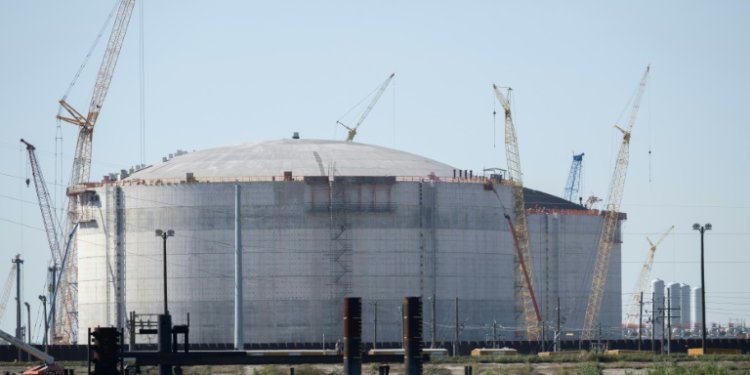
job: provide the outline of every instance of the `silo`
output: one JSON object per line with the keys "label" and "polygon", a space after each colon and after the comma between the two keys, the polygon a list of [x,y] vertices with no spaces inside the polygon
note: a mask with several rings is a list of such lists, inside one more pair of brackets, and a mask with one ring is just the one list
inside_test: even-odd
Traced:
{"label": "silo", "polygon": [[663,334],[664,322],[663,317],[665,306],[664,304],[665,300],[664,295],[665,291],[664,288],[665,284],[663,280],[659,279],[655,279],[651,282],[652,302],[652,327],[654,338],[660,340]]}
{"label": "silo", "polygon": [[691,320],[690,324],[692,330],[700,330],[702,326],[702,287],[694,287],[691,291]]}
{"label": "silo", "polygon": [[681,321],[681,313],[680,309],[681,305],[680,300],[681,293],[681,289],[680,284],[676,282],[672,282],[667,286],[668,290],[668,296],[669,300],[667,308],[667,320],[668,326],[672,329],[677,328]]}
{"label": "silo", "polygon": [[[235,185],[241,185],[244,339],[245,343],[333,343],[341,334],[341,299],[346,296],[362,297],[363,340],[398,342],[401,336],[399,307],[404,296],[424,295],[425,338],[432,338],[431,326],[438,341],[452,341],[457,319],[465,327],[489,327],[495,322],[503,327],[522,327],[513,332],[503,332],[506,340],[524,334],[515,275],[515,246],[504,214],[513,214],[512,184],[496,177],[494,187],[485,179],[431,159],[401,151],[354,142],[296,139],[244,143],[182,154],[136,172],[122,180],[85,184],[82,210],[88,220],[78,229],[79,299],[79,330],[97,326],[122,326],[128,313],[147,314],[162,312],[162,241],[153,234],[157,228],[176,232],[167,241],[169,309],[176,324],[184,323],[189,312],[191,343],[231,343],[233,339]],[[525,189],[532,257],[531,274],[545,321],[556,319],[558,296],[565,325],[571,332],[581,328],[588,296],[580,296],[591,287],[590,271],[594,264],[603,214],[536,190]],[[620,241],[614,246],[599,320],[604,328],[620,326]],[[468,328],[461,331],[461,340],[483,341],[490,332],[482,328]]]}
{"label": "silo", "polygon": [[691,314],[690,305],[691,307],[690,298],[691,300],[690,291],[691,289],[689,285],[683,283],[680,286],[680,324],[680,328],[687,330],[690,328],[690,322]]}

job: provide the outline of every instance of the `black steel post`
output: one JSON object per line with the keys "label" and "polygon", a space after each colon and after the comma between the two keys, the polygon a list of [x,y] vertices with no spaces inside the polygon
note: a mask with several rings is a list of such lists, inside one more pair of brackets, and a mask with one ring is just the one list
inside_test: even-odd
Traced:
{"label": "black steel post", "polygon": [[[23,336],[21,328],[21,318],[22,320],[21,311],[21,263],[22,265],[24,260],[20,259],[20,254],[17,254],[15,258],[11,261],[16,265],[16,319],[16,331],[15,338],[23,342]],[[22,352],[20,348],[18,350],[18,360],[21,361],[22,359]]]}
{"label": "black steel post", "polygon": [[[158,352],[162,354],[168,354],[172,352],[172,339],[171,335],[172,327],[171,316],[167,314],[158,316]],[[159,364],[159,375],[172,375],[172,365]]]}
{"label": "black steel post", "polygon": [[42,301],[43,305],[44,330],[44,334],[43,341],[45,353],[49,352],[48,351],[48,331],[49,329],[47,315],[46,300],[47,302],[46,296],[42,295],[39,295],[38,298]]}
{"label": "black steel post", "polygon": [[377,301],[373,301],[374,307],[373,306],[374,311],[374,320],[373,349],[377,349],[377,344],[378,340],[377,336],[378,330],[378,308]]}
{"label": "black steel post", "polygon": [[343,302],[344,308],[343,315],[343,359],[344,375],[361,375],[362,357],[361,351],[362,317],[362,299],[357,297],[346,297]]}
{"label": "black steel post", "polygon": [[163,245],[163,283],[164,305],[164,315],[169,315],[168,306],[167,278],[167,255],[166,251],[167,247],[167,232],[162,233]]}
{"label": "black steel post", "polygon": [[422,353],[423,343],[422,326],[423,322],[422,309],[422,301],[420,297],[405,297],[402,307],[403,331],[403,342],[405,375],[422,375]]}
{"label": "black steel post", "polygon": [[704,263],[704,238],[705,226],[700,226],[701,250],[701,291],[702,327],[702,352],[705,356],[706,352],[706,339],[707,335],[706,318],[706,311],[705,304],[706,306],[705,293],[706,293],[705,288]]}

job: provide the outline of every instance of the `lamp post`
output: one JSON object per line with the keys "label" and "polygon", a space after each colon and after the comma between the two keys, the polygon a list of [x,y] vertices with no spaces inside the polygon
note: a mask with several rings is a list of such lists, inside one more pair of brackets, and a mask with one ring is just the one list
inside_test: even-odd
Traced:
{"label": "lamp post", "polygon": [[31,334],[30,315],[30,305],[28,302],[24,302],[25,307],[26,305],[27,313],[27,343],[31,344]]}
{"label": "lamp post", "polygon": [[167,255],[166,251],[167,245],[167,238],[174,236],[174,230],[170,229],[166,231],[159,229],[155,230],[155,236],[163,238],[163,282],[164,304],[164,314],[169,315],[168,309],[167,278]]}
{"label": "lamp post", "polygon": [[706,337],[707,333],[706,322],[706,311],[705,304],[706,306],[705,293],[706,293],[705,288],[704,265],[704,235],[705,231],[712,229],[712,225],[709,222],[702,226],[698,222],[693,225],[693,230],[696,230],[700,232],[701,246],[701,290],[702,328],[702,351],[705,356],[706,352]]}
{"label": "lamp post", "polygon": [[45,349],[45,353],[47,352],[48,338],[48,332],[49,326],[48,328],[47,311],[46,304],[47,300],[46,296],[42,295],[37,296],[42,303],[43,305],[44,328],[44,335],[43,342]]}

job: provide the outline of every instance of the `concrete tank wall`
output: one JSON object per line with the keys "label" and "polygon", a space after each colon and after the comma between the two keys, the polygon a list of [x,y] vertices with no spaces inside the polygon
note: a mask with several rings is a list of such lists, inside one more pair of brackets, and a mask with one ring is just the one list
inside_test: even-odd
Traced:
{"label": "concrete tank wall", "polygon": [[[477,183],[403,182],[385,178],[351,178],[330,183],[326,180],[242,183],[242,226],[244,283],[244,330],[246,343],[309,342],[333,341],[341,336],[341,298],[346,295],[363,297],[363,340],[372,341],[375,335],[374,317],[376,313],[378,341],[400,341],[400,306],[403,296],[424,295],[424,340],[431,340],[432,315],[436,316],[436,341],[453,341],[457,297],[462,340],[485,340],[496,321],[504,338],[516,337],[524,328],[518,325],[518,306],[514,298],[514,250],[512,238],[495,195]],[[223,343],[232,342],[233,292],[234,185],[230,183],[195,183],[154,186],[137,185],[96,187],[99,203],[90,207],[94,220],[79,229],[79,328],[123,324],[126,313],[155,314],[163,311],[162,268],[162,240],[154,235],[154,229],[173,229],[176,235],[167,240],[169,309],[176,324],[184,323],[189,312],[192,342]],[[582,325],[602,216],[537,214],[528,216],[535,284],[544,322],[556,320],[556,302],[560,296],[563,328],[574,331]],[[620,326],[620,247],[618,243],[613,250],[600,319],[603,329]],[[506,207],[512,207],[511,189],[499,185],[499,194]],[[433,294],[436,298],[434,315],[430,304]]]}

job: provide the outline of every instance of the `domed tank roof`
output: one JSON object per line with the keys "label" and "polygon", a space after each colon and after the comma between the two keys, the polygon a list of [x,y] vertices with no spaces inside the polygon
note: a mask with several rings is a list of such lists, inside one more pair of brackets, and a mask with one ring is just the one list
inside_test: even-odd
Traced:
{"label": "domed tank roof", "polygon": [[187,173],[192,173],[195,178],[217,178],[282,176],[285,171],[291,171],[294,176],[327,176],[331,174],[339,176],[373,176],[426,177],[432,175],[439,177],[453,177],[453,167],[422,156],[378,146],[352,142],[308,139],[283,139],[280,140],[252,142],[197,151],[177,156],[165,162],[159,163],[132,174],[128,179],[161,179],[184,178]]}

